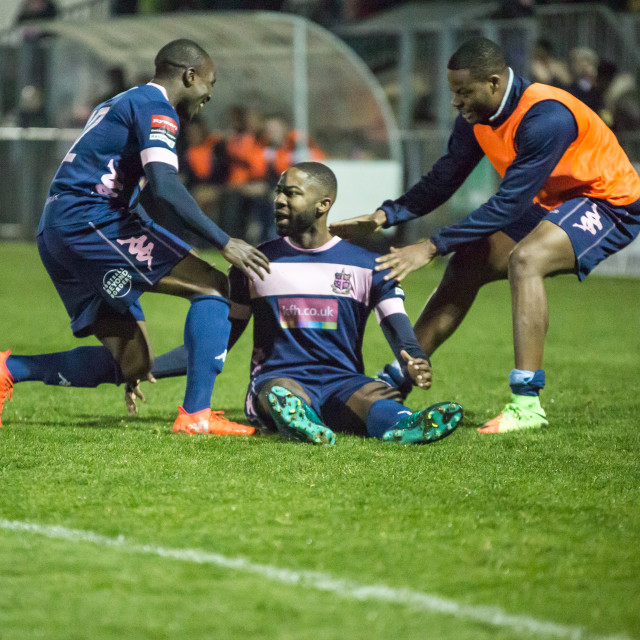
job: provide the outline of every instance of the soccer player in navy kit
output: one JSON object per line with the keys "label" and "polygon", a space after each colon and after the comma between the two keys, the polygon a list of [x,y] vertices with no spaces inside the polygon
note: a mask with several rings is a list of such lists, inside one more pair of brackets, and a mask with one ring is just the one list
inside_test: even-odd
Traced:
{"label": "soccer player in navy kit", "polygon": [[[376,255],[332,236],[327,229],[327,217],[337,193],[336,177],[329,168],[318,162],[302,162],[285,171],[278,182],[274,201],[276,228],[280,238],[260,246],[270,261],[271,271],[263,280],[251,279],[235,266],[231,268],[231,322],[230,350],[254,315],[251,379],[246,401],[246,414],[253,424],[277,429],[283,436],[319,444],[334,444],[336,430],[377,437],[390,442],[423,443],[432,442],[452,433],[462,418],[462,408],[454,402],[439,403],[414,414],[398,401],[399,393],[389,386],[365,375],[361,351],[366,321],[371,311],[375,312],[384,334],[397,357],[405,362],[409,374],[418,386],[429,387],[430,369],[424,353],[418,344],[403,304],[404,294],[398,282],[384,279],[385,272],[374,271]],[[182,349],[158,357],[153,373],[159,377],[181,374],[180,360]]]}
{"label": "soccer player in navy kit", "polygon": [[163,210],[221,251],[222,255],[240,271],[262,279],[269,268],[265,255],[242,240],[231,238],[202,213],[177,176],[176,142],[180,119],[191,120],[209,100],[216,77],[215,64],[203,48],[188,39],[171,41],[156,54],[154,80],[117,95],[98,106],[62,162],[52,182],[38,230],[38,250],[70,317],[72,331],[77,338],[94,334],[104,346],[80,347],[70,351],[33,356],[0,355],[0,412],[15,383],[31,380],[77,387],[94,387],[101,383],[126,384],[129,410],[134,412],[136,397],[141,397],[137,382],[148,377],[153,361],[139,296],[146,291],[179,296],[190,301],[184,332],[188,361],[186,393],[172,430],[185,433],[250,434],[254,429],[227,421],[221,412],[212,412],[210,406],[214,383],[224,361],[230,328],[227,276],[193,254],[188,244],[153,222],[137,203],[141,183],[146,183],[154,207]]}

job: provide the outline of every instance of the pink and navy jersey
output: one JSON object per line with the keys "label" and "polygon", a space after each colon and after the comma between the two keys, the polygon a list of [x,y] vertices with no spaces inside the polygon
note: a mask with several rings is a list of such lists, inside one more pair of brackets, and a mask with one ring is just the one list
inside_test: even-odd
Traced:
{"label": "pink and navy jersey", "polygon": [[162,162],[178,169],[176,143],[179,127],[179,117],[168,100],[165,89],[157,84],[150,83],[132,88],[104,102],[94,109],[82,132],[64,158],[51,184],[39,229],[91,221],[95,223],[118,217],[126,213],[138,194],[145,165],[150,162]]}
{"label": "pink and navy jersey", "polygon": [[295,372],[297,380],[302,376],[310,380],[319,381],[324,377],[347,372],[364,373],[362,343],[367,319],[372,309],[380,322],[384,317],[397,313],[404,313],[404,293],[397,280],[384,281],[385,272],[374,272],[375,254],[334,237],[322,247],[310,251],[295,247],[288,238],[281,238],[264,244],[260,248],[270,261],[271,274],[266,274],[264,281],[257,279],[250,281],[244,273],[234,267],[230,270],[231,290],[231,318],[246,320],[253,314],[254,322],[254,348],[251,367],[251,378],[274,371],[279,378]]}

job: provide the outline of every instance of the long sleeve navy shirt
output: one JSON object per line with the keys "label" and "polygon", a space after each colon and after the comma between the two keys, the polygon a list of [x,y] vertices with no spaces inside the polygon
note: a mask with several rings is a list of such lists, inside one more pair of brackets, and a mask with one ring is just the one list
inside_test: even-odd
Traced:
{"label": "long sleeve navy shirt", "polygon": [[[518,219],[531,204],[534,196],[539,192],[559,161],[578,134],[578,126],[572,113],[565,105],[550,99],[534,104],[522,118],[515,135],[516,157],[505,173],[497,193],[459,222],[441,229],[430,238],[441,256],[454,251],[461,245],[490,235]],[[473,127],[459,115],[456,119],[448,144],[448,152],[436,162],[429,173],[397,200],[386,200],[380,208],[386,212],[387,220],[384,226],[389,227],[427,214],[448,200],[461,185],[485,154],[474,136]],[[525,89],[532,83],[515,74],[503,108],[491,123],[494,128],[501,126],[513,112]]]}

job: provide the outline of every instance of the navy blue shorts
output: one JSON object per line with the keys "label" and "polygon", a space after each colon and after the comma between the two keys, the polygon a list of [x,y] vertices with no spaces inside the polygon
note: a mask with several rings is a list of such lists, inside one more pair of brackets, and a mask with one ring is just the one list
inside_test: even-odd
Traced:
{"label": "navy blue shorts", "polygon": [[518,221],[501,230],[518,243],[543,219],[550,221],[563,229],[570,239],[575,253],[578,279],[582,280],[602,261],[630,244],[640,234],[640,218],[632,215],[624,208],[615,206],[606,201],[582,197],[568,200],[552,211],[548,211],[536,204],[532,205]]}
{"label": "navy blue shorts", "polygon": [[136,320],[145,320],[138,298],[172,270],[190,252],[190,246],[156,223],[144,221],[133,214],[124,218],[102,222],[43,229],[38,236],[37,243],[42,261],[60,296],[71,319],[71,327],[76,338],[92,334],[92,325],[99,319],[133,314]]}
{"label": "navy blue shorts", "polygon": [[376,391],[372,400],[385,398],[390,395],[388,387],[379,381],[365,375],[351,372],[342,372],[331,375],[324,376],[320,379],[303,377],[300,370],[288,371],[283,369],[276,372],[272,371],[257,376],[250,382],[245,405],[245,413],[249,421],[254,425],[266,424],[269,429],[273,427],[270,420],[265,420],[258,412],[258,395],[266,382],[279,378],[287,378],[295,381],[304,389],[311,401],[310,405],[328,426],[356,433],[364,434],[364,423],[360,424],[361,419],[354,415],[348,417],[355,422],[349,429],[345,423],[344,408],[348,400],[361,388],[371,383],[380,383],[380,394]]}

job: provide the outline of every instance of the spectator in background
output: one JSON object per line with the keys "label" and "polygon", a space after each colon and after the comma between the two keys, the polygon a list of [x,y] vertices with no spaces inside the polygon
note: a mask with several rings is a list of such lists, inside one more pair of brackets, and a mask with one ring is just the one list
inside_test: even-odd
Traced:
{"label": "spectator in background", "polygon": [[640,126],[640,96],[636,79],[632,73],[620,73],[616,64],[608,60],[602,60],[598,67],[597,87],[602,101],[600,116],[613,130],[617,134],[638,130]]}
{"label": "spectator in background", "polygon": [[307,159],[317,161],[327,157],[313,138],[308,137],[306,141],[306,148],[304,148],[300,133],[294,130],[282,116],[275,115],[266,119],[262,130],[258,138],[258,143],[262,150],[265,176],[273,188],[281,173],[298,162]]}
{"label": "spectator in background", "polygon": [[187,141],[181,165],[186,186],[200,207],[208,217],[215,221],[219,219],[219,205],[223,186],[226,181],[228,173],[228,163],[224,146],[224,141],[221,134],[211,132],[204,119],[197,117],[187,125],[186,137]]}
{"label": "spectator in background", "polygon": [[43,91],[40,87],[32,85],[27,85],[21,89],[18,110],[16,125],[20,127],[40,127],[45,126],[46,122],[44,107]]}
{"label": "spectator in background", "polygon": [[56,3],[52,0],[24,0],[16,19],[16,24],[21,24],[28,21],[34,20],[55,18],[58,14]]}
{"label": "spectator in background", "polygon": [[566,89],[571,83],[571,75],[567,64],[555,55],[553,44],[548,38],[539,38],[533,47],[530,73],[533,81]]}
{"label": "spectator in background", "polygon": [[32,20],[53,19],[59,14],[54,0],[24,0],[21,6],[16,19],[16,25],[22,27],[23,39],[23,52],[26,62],[21,80],[23,84],[21,89],[18,119],[24,121],[25,117],[28,123],[19,126],[43,126],[47,125],[45,110],[45,91],[48,84],[48,43],[53,36],[47,31],[29,24]]}
{"label": "spectator in background", "polygon": [[326,157],[315,141],[309,137],[304,145],[299,133],[291,128],[283,116],[274,115],[266,119],[263,114],[238,106],[234,106],[229,109],[228,117],[231,129],[225,140],[225,157],[228,164],[227,188],[221,212],[226,227],[234,229],[251,243],[264,242],[276,236],[273,224],[271,194],[281,173],[294,164],[303,160],[320,160]]}
{"label": "spectator in background", "polygon": [[601,105],[601,98],[596,83],[597,79],[599,58],[594,50],[584,47],[578,47],[571,50],[569,54],[569,64],[572,77],[572,81],[567,90],[584,103],[594,111],[599,112]]}
{"label": "spectator in background", "polygon": [[227,116],[229,129],[225,136],[224,147],[226,161],[228,165],[225,195],[221,205],[221,215],[225,225],[242,237],[251,238],[253,242],[259,242],[268,216],[265,200],[267,195],[263,168],[262,151],[258,143],[258,131],[263,126],[263,114],[236,105],[229,108]]}
{"label": "spectator in background", "polygon": [[128,89],[129,87],[126,80],[126,74],[124,68],[120,66],[112,66],[107,71],[107,86],[104,92],[96,99],[95,104],[97,105]]}

